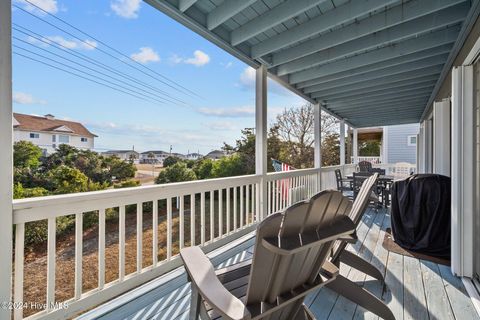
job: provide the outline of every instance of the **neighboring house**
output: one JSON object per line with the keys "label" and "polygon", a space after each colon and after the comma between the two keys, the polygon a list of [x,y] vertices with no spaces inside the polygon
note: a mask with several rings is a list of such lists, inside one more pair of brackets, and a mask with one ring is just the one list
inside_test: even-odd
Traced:
{"label": "neighboring house", "polygon": [[134,161],[134,162],[138,162],[140,155],[139,153],[133,150],[110,150],[108,151],[103,153],[104,155],[109,156],[116,156],[121,159],[125,161],[128,161],[132,159],[133,157]]}
{"label": "neighboring house", "polygon": [[21,141],[28,141],[40,147],[45,155],[50,154],[55,152],[57,147],[62,144],[67,144],[79,149],[90,150],[94,148],[94,140],[97,136],[89,131],[85,126],[78,122],[62,120],[56,119],[53,115],[49,114],[43,116],[38,116],[15,113],[13,115],[13,132],[14,142]]}
{"label": "neighboring house", "polygon": [[[171,156],[171,154],[167,152],[161,151],[145,151],[140,154],[140,163],[152,163],[159,164],[163,166],[163,162],[167,157]],[[155,156],[152,158],[150,158],[150,154],[152,154]]]}
{"label": "neighboring house", "polygon": [[171,156],[179,158],[183,160],[187,159],[186,156],[186,155],[178,153],[172,153]]}
{"label": "neighboring house", "polygon": [[383,146],[382,150],[384,163],[388,163],[407,162],[412,164],[416,164],[417,158],[416,156],[417,152],[417,135],[419,132],[419,124],[408,124],[404,125],[400,125],[383,127]]}
{"label": "neighboring house", "polygon": [[201,154],[197,153],[189,153],[184,157],[188,160],[197,160],[203,157]]}
{"label": "neighboring house", "polygon": [[[358,140],[359,146],[362,142],[371,141],[378,141],[381,143],[380,154],[376,156],[359,156],[357,161],[368,161],[374,163],[388,163],[407,162],[412,164],[416,164],[417,145],[416,147],[417,136],[419,129],[419,124],[407,124],[403,125],[387,126],[382,127],[360,128],[358,130]],[[349,132],[351,142],[353,137],[351,128]],[[351,154],[351,150],[348,150],[350,159],[354,160]]]}
{"label": "neighboring house", "polygon": [[226,156],[227,155],[224,151],[220,150],[214,150],[210,152],[204,157],[215,160],[217,160],[221,158]]}

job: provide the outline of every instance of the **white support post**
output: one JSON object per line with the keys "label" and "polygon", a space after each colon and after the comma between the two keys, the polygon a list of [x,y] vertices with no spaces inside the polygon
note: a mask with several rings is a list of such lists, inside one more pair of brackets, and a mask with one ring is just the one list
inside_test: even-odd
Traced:
{"label": "white support post", "polygon": [[267,183],[266,179],[267,169],[267,71],[265,66],[260,66],[256,71],[256,106],[255,110],[256,128],[255,132],[256,136],[256,142],[255,155],[256,167],[255,174],[261,176],[259,195],[259,200],[260,212],[257,212],[261,221],[267,216]]}
{"label": "white support post", "polygon": [[355,128],[353,130],[353,162],[354,164],[358,164],[358,130],[359,129]]}
{"label": "white support post", "polygon": [[345,122],[346,121],[342,120],[340,122],[340,165],[343,166],[345,165]]}
{"label": "white support post", "polygon": [[432,173],[433,165],[433,130],[433,123],[432,119],[428,119],[424,121],[424,157],[425,155],[424,162],[424,173]]}
{"label": "white support post", "polygon": [[320,104],[315,104],[314,107],[314,166],[318,171],[317,186],[318,190],[317,191],[321,190],[322,186],[321,175],[322,160],[321,149],[321,109]]}
{"label": "white support post", "polygon": [[389,163],[388,150],[389,133],[389,129],[388,126],[384,126],[383,129],[382,138],[381,163],[387,164]]}
{"label": "white support post", "polygon": [[425,146],[424,127],[422,122],[420,126],[419,132],[417,136],[417,154],[416,159],[417,165],[416,172],[419,173],[424,173],[425,171]]}
{"label": "white support post", "polygon": [[474,248],[474,214],[476,209],[475,202],[476,185],[475,180],[476,175],[475,156],[475,138],[476,134],[474,101],[473,66],[461,66],[453,68],[452,73],[452,141],[451,164],[452,189],[451,202],[452,226],[451,266],[452,272],[458,276],[472,277],[473,275],[475,253]]}
{"label": "white support post", "polygon": [[434,123],[433,128],[433,173],[450,176],[451,172],[450,164],[451,152],[451,132],[450,128],[451,124],[451,116],[450,99],[446,98],[438,102],[434,102],[433,111],[433,119]]}
{"label": "white support post", "polygon": [[[12,258],[13,236],[12,223],[13,225],[12,198],[13,177],[12,116],[12,59],[11,54],[12,50],[11,43],[11,0],[2,0],[0,3],[0,135],[4,149],[0,154],[0,215],[2,223],[0,225],[0,257],[2,257],[2,266],[0,270],[0,303],[7,303],[11,301]],[[8,308],[0,308],[0,320],[11,320],[11,310]]]}

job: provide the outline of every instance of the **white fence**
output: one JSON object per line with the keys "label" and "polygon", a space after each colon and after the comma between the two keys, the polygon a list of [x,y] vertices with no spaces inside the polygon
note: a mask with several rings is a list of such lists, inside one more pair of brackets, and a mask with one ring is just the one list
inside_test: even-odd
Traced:
{"label": "white fence", "polygon": [[[365,161],[370,162],[373,164],[377,164],[382,163],[382,158],[379,156],[357,156],[358,162]],[[354,158],[352,155],[351,159],[351,163],[354,163]]]}
{"label": "white fence", "polygon": [[[282,210],[294,202],[308,198],[323,189],[336,189],[335,170],[340,169],[345,177],[356,170],[356,165],[346,165],[311,169],[297,170],[286,172],[270,173],[264,177],[255,175],[177,183],[122,189],[15,200],[13,204],[15,229],[14,302],[24,301],[24,260],[26,223],[45,221],[48,227],[46,262],[46,279],[44,283],[36,282],[35,286],[46,289],[46,309],[29,316],[28,319],[62,319],[85,311],[179,266],[178,251],[185,246],[202,245],[205,251],[211,251],[253,230],[258,222],[267,215]],[[74,249],[73,296],[65,301],[69,305],[68,309],[56,308],[57,251],[57,217],[71,216],[75,220]],[[85,215],[94,213],[98,223],[98,241],[96,270],[98,277],[95,288],[84,289],[83,269],[84,255],[84,237],[83,222]],[[106,216],[112,212],[118,216],[118,266],[107,266],[118,269],[116,279],[106,281]],[[136,259],[134,272],[126,273],[126,241],[131,240],[126,231],[126,215],[136,221],[135,237]],[[151,250],[147,250],[143,241],[144,233],[152,230]],[[376,166],[386,169],[388,174],[395,173],[395,165],[381,164]],[[24,315],[22,308],[15,308],[14,319],[22,319]],[[151,222],[146,231],[143,221],[146,216]],[[162,241],[159,241],[159,222],[162,226]]]}

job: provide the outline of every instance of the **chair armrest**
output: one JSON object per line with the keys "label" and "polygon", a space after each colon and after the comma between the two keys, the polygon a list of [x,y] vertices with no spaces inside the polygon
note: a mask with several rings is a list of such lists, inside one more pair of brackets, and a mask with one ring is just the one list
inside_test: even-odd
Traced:
{"label": "chair armrest", "polygon": [[198,291],[204,300],[214,309],[226,319],[238,320],[251,318],[250,313],[242,302],[228,291],[221,283],[218,279],[210,261],[199,247],[190,247],[181,250],[180,255],[184,263],[185,268],[192,282],[198,289]]}
{"label": "chair armrest", "polygon": [[350,243],[355,244],[358,240],[358,238],[355,231],[354,233],[340,237],[338,240],[347,241],[345,242]]}

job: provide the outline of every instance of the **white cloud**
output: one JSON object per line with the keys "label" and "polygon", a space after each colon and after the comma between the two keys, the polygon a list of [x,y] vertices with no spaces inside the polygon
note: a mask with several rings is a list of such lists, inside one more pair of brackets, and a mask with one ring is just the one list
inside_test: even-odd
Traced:
{"label": "white cloud", "polygon": [[198,67],[204,66],[210,62],[210,56],[204,52],[200,50],[195,50],[193,54],[193,57],[187,58],[183,58],[175,54],[170,57],[170,61],[175,64],[183,63],[188,64],[194,65]]}
{"label": "white cloud", "polygon": [[212,130],[224,131],[227,130],[236,130],[237,128],[235,124],[229,121],[214,121],[216,122],[211,122],[206,124],[207,127]]}
{"label": "white cloud", "polygon": [[45,14],[46,13],[36,7],[38,7],[49,13],[54,14],[56,14],[59,10],[57,2],[57,0],[29,0],[30,3],[27,2],[22,0],[18,0],[15,2],[22,3],[24,8],[30,12],[33,12],[41,14]]}
{"label": "white cloud", "polygon": [[47,46],[45,42],[59,45],[69,49],[89,50],[93,50],[99,45],[95,41],[87,39],[82,41],[75,39],[66,39],[61,36],[49,36],[42,38],[42,41],[35,38],[29,36],[27,39],[30,43],[35,43],[43,46]]}
{"label": "white cloud", "polygon": [[250,106],[241,106],[243,107],[223,108],[208,108],[206,107],[197,109],[197,112],[204,115],[208,116],[227,117],[250,117],[254,116],[255,111],[254,107]]}
{"label": "white cloud", "polygon": [[118,15],[124,18],[131,19],[137,18],[138,16],[138,12],[140,8],[140,4],[141,0],[115,0],[111,2],[110,6],[113,11]]}
{"label": "white cloud", "polygon": [[22,92],[14,92],[13,95],[13,102],[19,104],[31,105],[32,104],[38,104],[45,105],[47,101],[43,100],[38,100],[36,99],[30,94]]}
{"label": "white cloud", "polygon": [[148,47],[141,47],[137,53],[133,53],[131,56],[132,59],[143,64],[146,64],[150,62],[159,62],[160,58],[158,54],[152,48]]}

